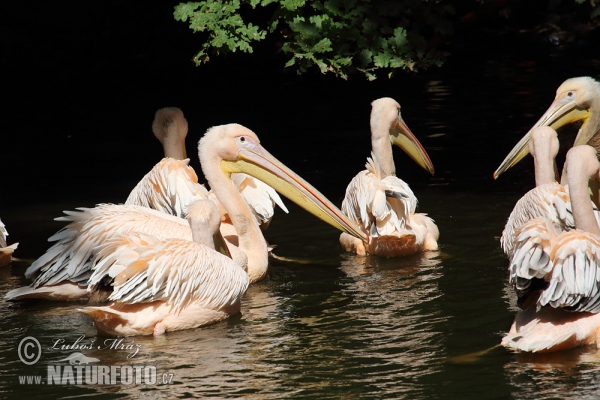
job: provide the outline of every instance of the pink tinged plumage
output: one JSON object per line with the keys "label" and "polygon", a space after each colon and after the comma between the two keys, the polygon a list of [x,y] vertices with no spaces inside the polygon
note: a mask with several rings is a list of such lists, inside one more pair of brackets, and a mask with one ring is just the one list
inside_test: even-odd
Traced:
{"label": "pink tinged plumage", "polygon": [[164,158],[148,172],[132,191],[124,204],[129,204],[142,206],[150,208],[183,218],[187,215],[187,205],[196,200],[208,198],[208,192],[204,186],[198,183],[198,178],[195,172],[189,165],[189,159],[181,160],[177,160],[170,158]]}
{"label": "pink tinged plumage", "polygon": [[[26,277],[33,279],[31,289],[40,289],[41,297],[47,291],[45,287],[66,283],[77,286],[83,289],[77,292],[84,298],[89,298],[89,293],[85,289],[92,270],[97,247],[117,234],[131,232],[139,232],[161,238],[179,238],[192,241],[192,233],[188,222],[184,219],[169,215],[159,211],[140,206],[130,205],[101,204],[94,208],[80,208],[76,211],[65,211],[66,216],[56,219],[70,223],[50,238],[55,244],[51,247],[26,270]],[[244,266],[247,262],[246,256],[238,251],[233,250],[234,260]],[[16,289],[7,293],[6,298],[11,299],[19,299],[21,291]],[[27,292],[27,297],[35,297],[31,290]],[[61,288],[67,287],[63,284]]]}
{"label": "pink tinged plumage", "polygon": [[13,252],[17,249],[19,243],[10,244],[12,245],[7,245],[6,237],[9,235],[4,224],[0,220],[0,267],[4,266],[10,263]]}
{"label": "pink tinged plumage", "polygon": [[[108,298],[112,302],[109,306],[97,307],[87,307],[81,310],[92,317],[97,328],[107,333],[119,335],[160,334],[169,331],[192,328],[219,321],[239,311],[241,298],[249,286],[249,279],[244,269],[227,257],[210,248],[208,242],[202,243],[218,230],[220,220],[218,211],[214,203],[206,200],[190,205],[195,209],[210,207],[211,211],[217,218],[200,220],[191,208],[189,221],[194,233],[194,242],[173,238],[162,240],[145,234],[133,233],[115,236],[99,247],[93,274],[90,278],[88,290],[94,291],[111,282],[112,291]],[[209,230],[211,235],[204,235],[200,230]]]}
{"label": "pink tinged plumage", "polygon": [[267,227],[274,215],[275,209],[275,205],[278,205],[284,212],[288,213],[286,206],[276,191],[268,185],[258,179],[242,173],[233,173],[231,177],[232,182],[250,208],[260,226]]}
{"label": "pink tinged plumage", "polygon": [[411,157],[421,164],[421,159],[425,168],[433,172],[430,160],[412,133],[407,133],[410,137],[396,143],[395,138],[400,135],[398,126],[409,132],[399,113],[400,106],[393,99],[383,98],[373,102],[371,117],[371,128],[372,156],[367,159],[366,170],[359,172],[348,185],[342,205],[342,211],[351,219],[357,222],[371,238],[371,243],[367,245],[345,233],[340,235],[340,243],[345,250],[355,252],[361,255],[370,254],[386,256],[403,256],[426,250],[436,250],[439,231],[433,220],[424,214],[416,214],[417,200],[408,184],[395,176],[395,168],[392,152],[392,141],[402,147],[409,142],[422,153],[408,152]]}
{"label": "pink tinged plumage", "polygon": [[537,217],[541,217],[549,221],[559,232],[564,230],[573,229],[574,225],[568,188],[555,182],[538,186],[532,189],[523,196],[515,205],[507,221],[500,240],[503,251],[511,258],[513,253],[515,244],[516,232],[523,224]]}
{"label": "pink tinged plumage", "polygon": [[[529,303],[524,310],[518,313],[511,330],[501,342],[504,346],[523,351],[553,351],[598,342],[600,329],[600,228],[596,217],[597,211],[590,199],[587,183],[589,177],[597,176],[600,168],[595,150],[588,146],[580,146],[569,151],[566,164],[568,181],[571,189],[571,200],[573,215],[577,228],[557,234],[553,225],[546,222],[549,237],[543,251],[548,257],[549,261],[546,267],[538,270],[541,277],[547,282],[547,286],[539,291],[537,301]],[[533,240],[525,238],[516,248],[513,259],[534,246],[529,244]],[[521,277],[528,278],[522,272]],[[528,264],[535,265],[535,261]]]}

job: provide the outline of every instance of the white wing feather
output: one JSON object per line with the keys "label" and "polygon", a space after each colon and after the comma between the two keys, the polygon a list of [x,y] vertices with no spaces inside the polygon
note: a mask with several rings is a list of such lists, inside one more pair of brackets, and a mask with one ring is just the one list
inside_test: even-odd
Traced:
{"label": "white wing feather", "polygon": [[124,204],[131,205],[137,205],[161,211],[173,215],[184,218],[187,214],[187,205],[197,200],[208,198],[208,192],[204,186],[198,183],[198,179],[195,172],[189,165],[189,159],[182,160],[178,160],[171,158],[164,158],[153,167],[151,171],[147,173],[131,192]]}
{"label": "white wing feather", "polygon": [[94,208],[78,208],[79,212],[65,211],[66,216],[55,219],[59,221],[66,221],[70,223],[47,240],[56,243],[52,246],[26,270],[25,275],[29,278],[36,276],[31,286],[52,285],[68,280],[84,286],[90,275],[96,247],[118,233],[137,231],[161,238],[176,237],[192,241],[191,230],[187,221],[146,207],[130,205],[101,204]]}
{"label": "white wing feather", "polygon": [[273,188],[261,181],[243,173],[235,173],[230,176],[234,185],[252,211],[259,224],[267,223],[271,221],[275,211],[275,205],[278,205],[284,212],[289,213],[277,192]]}
{"label": "white wing feather", "polygon": [[244,269],[222,254],[193,242],[174,238],[161,240],[151,236],[138,233],[130,233],[116,236],[99,247],[97,260],[88,288],[91,292],[101,282],[106,282],[107,278],[112,280],[113,291],[108,300],[131,304],[149,302],[161,300],[166,301],[173,306],[176,312],[180,311],[192,302],[211,308],[217,309],[235,304],[249,287],[249,278]]}
{"label": "white wing feather", "polygon": [[539,306],[550,305],[555,308],[564,307],[574,311],[600,312],[600,238],[593,234],[579,230],[571,230],[558,236],[552,254],[553,270],[548,286],[541,294],[538,302]]}
{"label": "white wing feather", "polygon": [[[415,213],[417,205],[417,200],[409,186],[402,180],[394,176],[389,176],[383,179],[380,178],[381,174],[379,165],[374,157],[367,159],[366,168],[354,177],[346,189],[346,195],[342,203],[342,212],[355,221],[372,237],[386,236],[407,229],[407,223],[409,216]],[[402,198],[390,197],[385,192],[393,193]]]}

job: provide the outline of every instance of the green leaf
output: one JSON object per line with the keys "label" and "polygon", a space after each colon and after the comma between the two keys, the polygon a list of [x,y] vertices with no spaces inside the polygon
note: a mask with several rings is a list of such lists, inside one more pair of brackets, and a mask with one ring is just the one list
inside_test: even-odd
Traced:
{"label": "green leaf", "polygon": [[180,3],[179,5],[175,6],[173,15],[175,20],[185,22],[188,18],[192,18],[194,14],[196,9],[202,5],[198,2],[190,2],[188,3]]}
{"label": "green leaf", "polygon": [[319,53],[324,53],[332,51],[331,45],[331,41],[329,38],[325,38],[316,43],[312,48],[314,52]]}
{"label": "green leaf", "polygon": [[381,53],[373,57],[374,63],[376,67],[388,67],[391,59],[390,55],[385,53]]}

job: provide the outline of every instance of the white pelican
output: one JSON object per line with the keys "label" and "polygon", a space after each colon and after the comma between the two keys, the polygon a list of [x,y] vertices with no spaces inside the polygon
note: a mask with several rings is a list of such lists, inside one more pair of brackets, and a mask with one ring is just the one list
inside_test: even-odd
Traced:
{"label": "white pelican", "polygon": [[[67,216],[55,220],[71,222],[47,240],[55,243],[25,271],[25,276],[34,280],[30,286],[11,290],[6,294],[6,299],[41,298],[56,300],[77,300],[88,299],[90,295],[86,288],[97,253],[97,247],[118,234],[136,232],[153,236],[159,239],[176,238],[192,242],[192,232],[188,223],[185,219],[173,216],[150,208],[134,205],[101,204],[93,208],[80,208],[76,212],[66,211]],[[221,235],[217,234],[213,240],[220,252],[230,247],[233,260],[244,268],[247,263],[247,257],[235,247],[225,245]]]}
{"label": "white pelican", "polygon": [[230,173],[245,173],[263,181],[305,209],[338,229],[358,237],[367,242],[369,237],[364,233],[336,207],[313,187],[278,161],[261,146],[257,137],[253,132],[237,123],[210,128],[199,142],[198,150],[203,172],[210,186],[227,212],[238,235],[239,247],[248,257],[248,274],[252,283],[261,279],[266,275],[268,263],[266,242],[254,217],[247,204],[233,185],[229,177]]}
{"label": "white pelican", "polygon": [[213,235],[218,233],[221,217],[216,205],[210,200],[200,200],[188,205],[188,219],[194,241],[175,238],[161,240],[149,235],[134,233],[117,235],[100,246],[92,275],[89,280],[88,291],[98,291],[105,287],[109,289],[109,306],[87,307],[79,310],[91,316],[97,329],[105,333],[122,336],[151,334],[158,335],[171,331],[194,328],[217,322],[239,312],[241,300],[249,285],[249,279],[245,270],[229,258],[214,250]]}
{"label": "white pelican", "polygon": [[[189,160],[186,154],[185,140],[188,130],[188,124],[182,111],[175,107],[167,107],[157,110],[152,126],[152,130],[156,138],[161,142],[164,152],[164,156],[136,186],[129,195],[125,203],[147,207],[181,217],[186,217],[186,205],[196,200],[210,198],[219,205],[219,200],[200,183],[194,170],[189,165]],[[263,228],[267,227],[274,214],[276,204],[287,213],[288,211],[278,194],[270,187],[264,183],[250,176],[241,173],[230,176],[236,187],[255,214],[257,221]],[[225,211],[219,206],[225,224],[230,222]]]}
{"label": "white pelican", "polygon": [[[531,299],[517,315],[509,333],[502,339],[502,345],[516,350],[532,352],[546,352],[560,350],[588,344],[600,343],[600,226],[595,215],[588,187],[589,181],[599,179],[600,164],[597,159],[595,149],[590,146],[584,145],[569,149],[565,166],[576,229],[558,233],[552,226],[548,226],[546,238],[533,246],[526,240],[516,246],[514,258],[521,257],[529,263],[518,262],[521,268],[528,268],[531,276],[539,276],[537,288],[528,288],[536,291]],[[544,223],[542,218],[529,221],[532,223]]]}
{"label": "white pelican", "polygon": [[[248,275],[253,283],[266,275],[267,265],[267,244],[251,211],[229,178],[230,173],[246,173],[265,181],[303,208],[339,229],[368,240],[367,236],[363,233],[338,209],[314,188],[278,161],[264,150],[253,132],[237,124],[231,124],[211,128],[199,142],[199,156],[205,176],[226,210],[236,230],[239,249],[230,248],[233,258],[237,261],[236,255],[241,251],[241,258],[247,261]],[[170,237],[189,238],[190,230],[184,220],[158,211],[139,206],[125,205],[101,205],[92,209],[82,209],[81,213],[67,212],[68,217],[58,219],[72,222],[48,240],[57,241],[44,255],[34,262],[26,272],[27,277],[36,276],[32,286],[12,290],[5,296],[9,299],[39,297],[55,299],[79,299],[88,297],[87,280],[91,273],[96,247],[117,233],[138,231],[162,238]],[[172,233],[171,228],[181,233]]]}
{"label": "white pelican", "polygon": [[[547,126],[557,129],[571,123],[584,120],[574,142],[573,146],[589,144],[596,148],[600,149],[599,137],[594,136],[600,131],[600,83],[590,77],[577,77],[568,79],[560,85],[557,90],[555,100],[530,131],[517,143],[494,173],[494,179],[498,178],[501,174],[519,162],[528,152],[528,144],[532,130],[536,127]],[[591,182],[594,202],[598,205],[600,200],[599,185],[595,182]],[[564,172],[560,183],[566,184]]]}
{"label": "white pelican", "polygon": [[14,251],[18,247],[18,243],[15,243],[9,246],[7,245],[6,238],[8,234],[4,224],[0,220],[0,267],[9,264],[11,260],[12,255]]}
{"label": "white pelican", "polygon": [[556,181],[556,168],[555,159],[559,149],[559,142],[556,132],[551,127],[544,126],[533,128],[530,134],[531,138],[528,144],[529,151],[534,158],[535,176],[536,187],[525,194],[516,204],[507,221],[500,241],[503,249],[510,259],[513,255],[515,232],[525,223],[537,217],[542,217],[546,219],[560,231],[574,228],[574,224],[569,197],[568,189]]}
{"label": "white pelican", "polygon": [[152,126],[153,133],[163,146],[164,156],[142,179],[129,194],[125,204],[138,205],[154,209],[183,218],[187,212],[187,205],[196,200],[208,198],[208,192],[204,186],[198,183],[198,178],[194,170],[189,165],[190,160],[186,158],[185,140],[188,130],[188,124],[182,111],[175,107],[160,108],[156,113]]}
{"label": "white pelican", "polygon": [[342,204],[342,211],[352,220],[356,222],[371,239],[369,244],[343,232],[340,237],[340,243],[345,250],[354,252],[360,255],[372,254],[390,257],[407,255],[426,250],[436,250],[439,231],[432,219],[421,213],[416,213],[417,199],[407,184],[396,176],[391,144],[399,146],[417,163],[433,175],[434,168],[425,150],[402,119],[399,104],[391,98],[382,98],[372,102],[371,128],[372,158],[367,159],[366,169],[355,176],[346,189],[346,194]]}

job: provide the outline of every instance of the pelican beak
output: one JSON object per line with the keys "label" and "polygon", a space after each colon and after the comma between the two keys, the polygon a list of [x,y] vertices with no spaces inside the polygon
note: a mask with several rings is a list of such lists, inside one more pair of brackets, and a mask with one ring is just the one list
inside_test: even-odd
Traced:
{"label": "pelican beak", "polygon": [[245,173],[264,182],[289,199],[312,214],[340,230],[361,239],[365,242],[369,243],[369,237],[352,221],[347,217],[331,202],[311,185],[279,161],[258,144],[251,149],[241,149],[235,161],[222,160],[221,167],[226,174],[237,173]]}
{"label": "pelican beak", "polygon": [[390,135],[391,143],[398,146],[404,151],[420,166],[432,175],[434,174],[434,167],[427,153],[421,144],[400,116],[399,115],[397,123],[397,130],[395,130]]}
{"label": "pelican beak", "polygon": [[[492,176],[496,179],[503,173],[518,163],[524,157],[529,153],[529,148],[528,144],[530,139],[530,134],[534,128],[542,126],[549,126],[556,130],[571,123],[581,120],[587,120],[590,114],[589,109],[580,110],[576,108],[576,103],[572,97],[566,93],[554,99],[555,100],[544,114],[510,152]],[[583,143],[575,143],[578,144],[585,144]]]}

